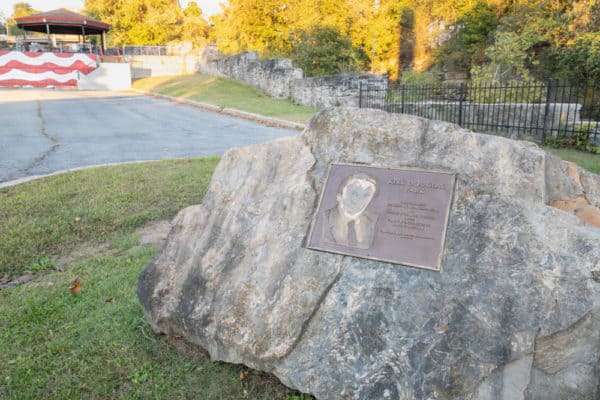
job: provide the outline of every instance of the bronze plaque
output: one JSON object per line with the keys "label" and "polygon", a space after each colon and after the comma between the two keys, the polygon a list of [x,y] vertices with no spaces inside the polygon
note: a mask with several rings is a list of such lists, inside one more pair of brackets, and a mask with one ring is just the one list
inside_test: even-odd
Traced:
{"label": "bronze plaque", "polygon": [[376,167],[358,164],[331,163],[317,211],[314,217],[307,248],[440,271],[445,237],[456,174],[448,172],[412,169]]}

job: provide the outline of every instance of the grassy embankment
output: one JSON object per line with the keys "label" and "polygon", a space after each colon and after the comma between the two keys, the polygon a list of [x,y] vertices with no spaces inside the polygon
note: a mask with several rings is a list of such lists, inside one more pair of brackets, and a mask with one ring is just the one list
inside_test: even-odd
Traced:
{"label": "grassy embankment", "polygon": [[[14,277],[26,270],[36,271],[38,279],[17,287],[0,289],[0,399],[59,399],[76,398],[99,399],[309,399],[284,387],[274,377],[239,366],[210,362],[204,353],[187,345],[181,339],[156,337],[145,320],[135,292],[137,279],[142,269],[157,251],[156,247],[140,246],[136,229],[154,220],[170,219],[183,207],[201,202],[218,158],[167,161],[92,169],[55,176],[0,190],[0,280],[5,275]],[[78,278],[82,290],[74,296],[70,289],[73,276]]]}
{"label": "grassy embankment", "polygon": [[239,110],[288,120],[296,122],[307,123],[318,110],[317,108],[294,104],[289,100],[278,100],[271,97],[260,90],[230,79],[195,74],[181,77],[156,77],[140,79],[134,82],[133,88],[202,102],[225,108],[231,108]]}

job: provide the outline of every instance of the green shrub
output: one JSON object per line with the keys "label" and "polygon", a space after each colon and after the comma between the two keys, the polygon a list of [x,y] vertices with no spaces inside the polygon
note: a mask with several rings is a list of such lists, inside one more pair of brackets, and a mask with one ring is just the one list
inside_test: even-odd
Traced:
{"label": "green shrub", "polygon": [[362,50],[354,47],[349,39],[341,34],[337,29],[330,27],[318,27],[310,31],[302,31],[295,37],[299,38],[295,41],[291,55],[297,67],[301,68],[306,76],[321,76],[360,71],[364,70],[368,64],[368,58]]}
{"label": "green shrub", "polygon": [[468,93],[467,100],[472,102],[485,103],[544,103],[546,100],[547,88],[545,84],[536,80],[530,76],[525,76],[519,79],[511,79],[505,82],[498,82],[479,66],[472,69],[472,80],[468,87]]}
{"label": "green shrub", "polygon": [[441,83],[441,78],[437,74],[430,72],[424,72],[406,71],[402,73],[401,79],[401,83],[409,85],[436,85]]}
{"label": "green shrub", "polygon": [[576,126],[571,134],[563,133],[559,132],[557,136],[548,138],[546,140],[546,145],[555,148],[569,148],[592,153],[600,154],[600,147],[589,142],[590,135],[592,134],[592,127],[590,126],[582,127],[584,126]]}

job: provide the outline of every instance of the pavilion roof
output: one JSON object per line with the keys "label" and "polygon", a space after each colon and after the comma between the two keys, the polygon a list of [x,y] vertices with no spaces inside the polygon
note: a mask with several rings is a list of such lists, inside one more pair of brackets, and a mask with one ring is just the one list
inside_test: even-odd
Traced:
{"label": "pavilion roof", "polygon": [[99,34],[111,30],[111,25],[63,8],[19,18],[15,18],[18,27],[27,31],[31,31],[47,33],[47,25],[50,33],[63,34],[71,34],[80,35],[84,30],[86,34]]}

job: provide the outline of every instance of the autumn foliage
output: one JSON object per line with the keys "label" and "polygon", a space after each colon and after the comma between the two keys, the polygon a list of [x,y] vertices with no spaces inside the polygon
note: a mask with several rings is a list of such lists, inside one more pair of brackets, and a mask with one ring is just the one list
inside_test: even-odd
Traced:
{"label": "autumn foliage", "polygon": [[85,12],[89,15],[111,24],[113,28],[109,35],[109,42],[110,46],[133,45],[164,45],[172,41],[190,40],[195,46],[200,46],[206,43],[209,32],[209,26],[196,2],[190,2],[186,8],[181,8],[177,0],[85,0]]}
{"label": "autumn foliage", "polygon": [[453,71],[482,80],[497,80],[502,81],[556,78],[579,81],[600,80],[600,0],[235,0],[222,3],[222,12],[212,17],[209,25],[195,1],[182,10],[177,0],[86,0],[86,12],[113,25],[112,43],[116,45],[140,45],[163,44],[176,40],[189,40],[198,46],[212,40],[225,54],[234,54],[244,51],[256,51],[265,57],[291,57],[299,65],[310,65],[316,75],[338,71],[361,70],[398,77],[405,71]]}

